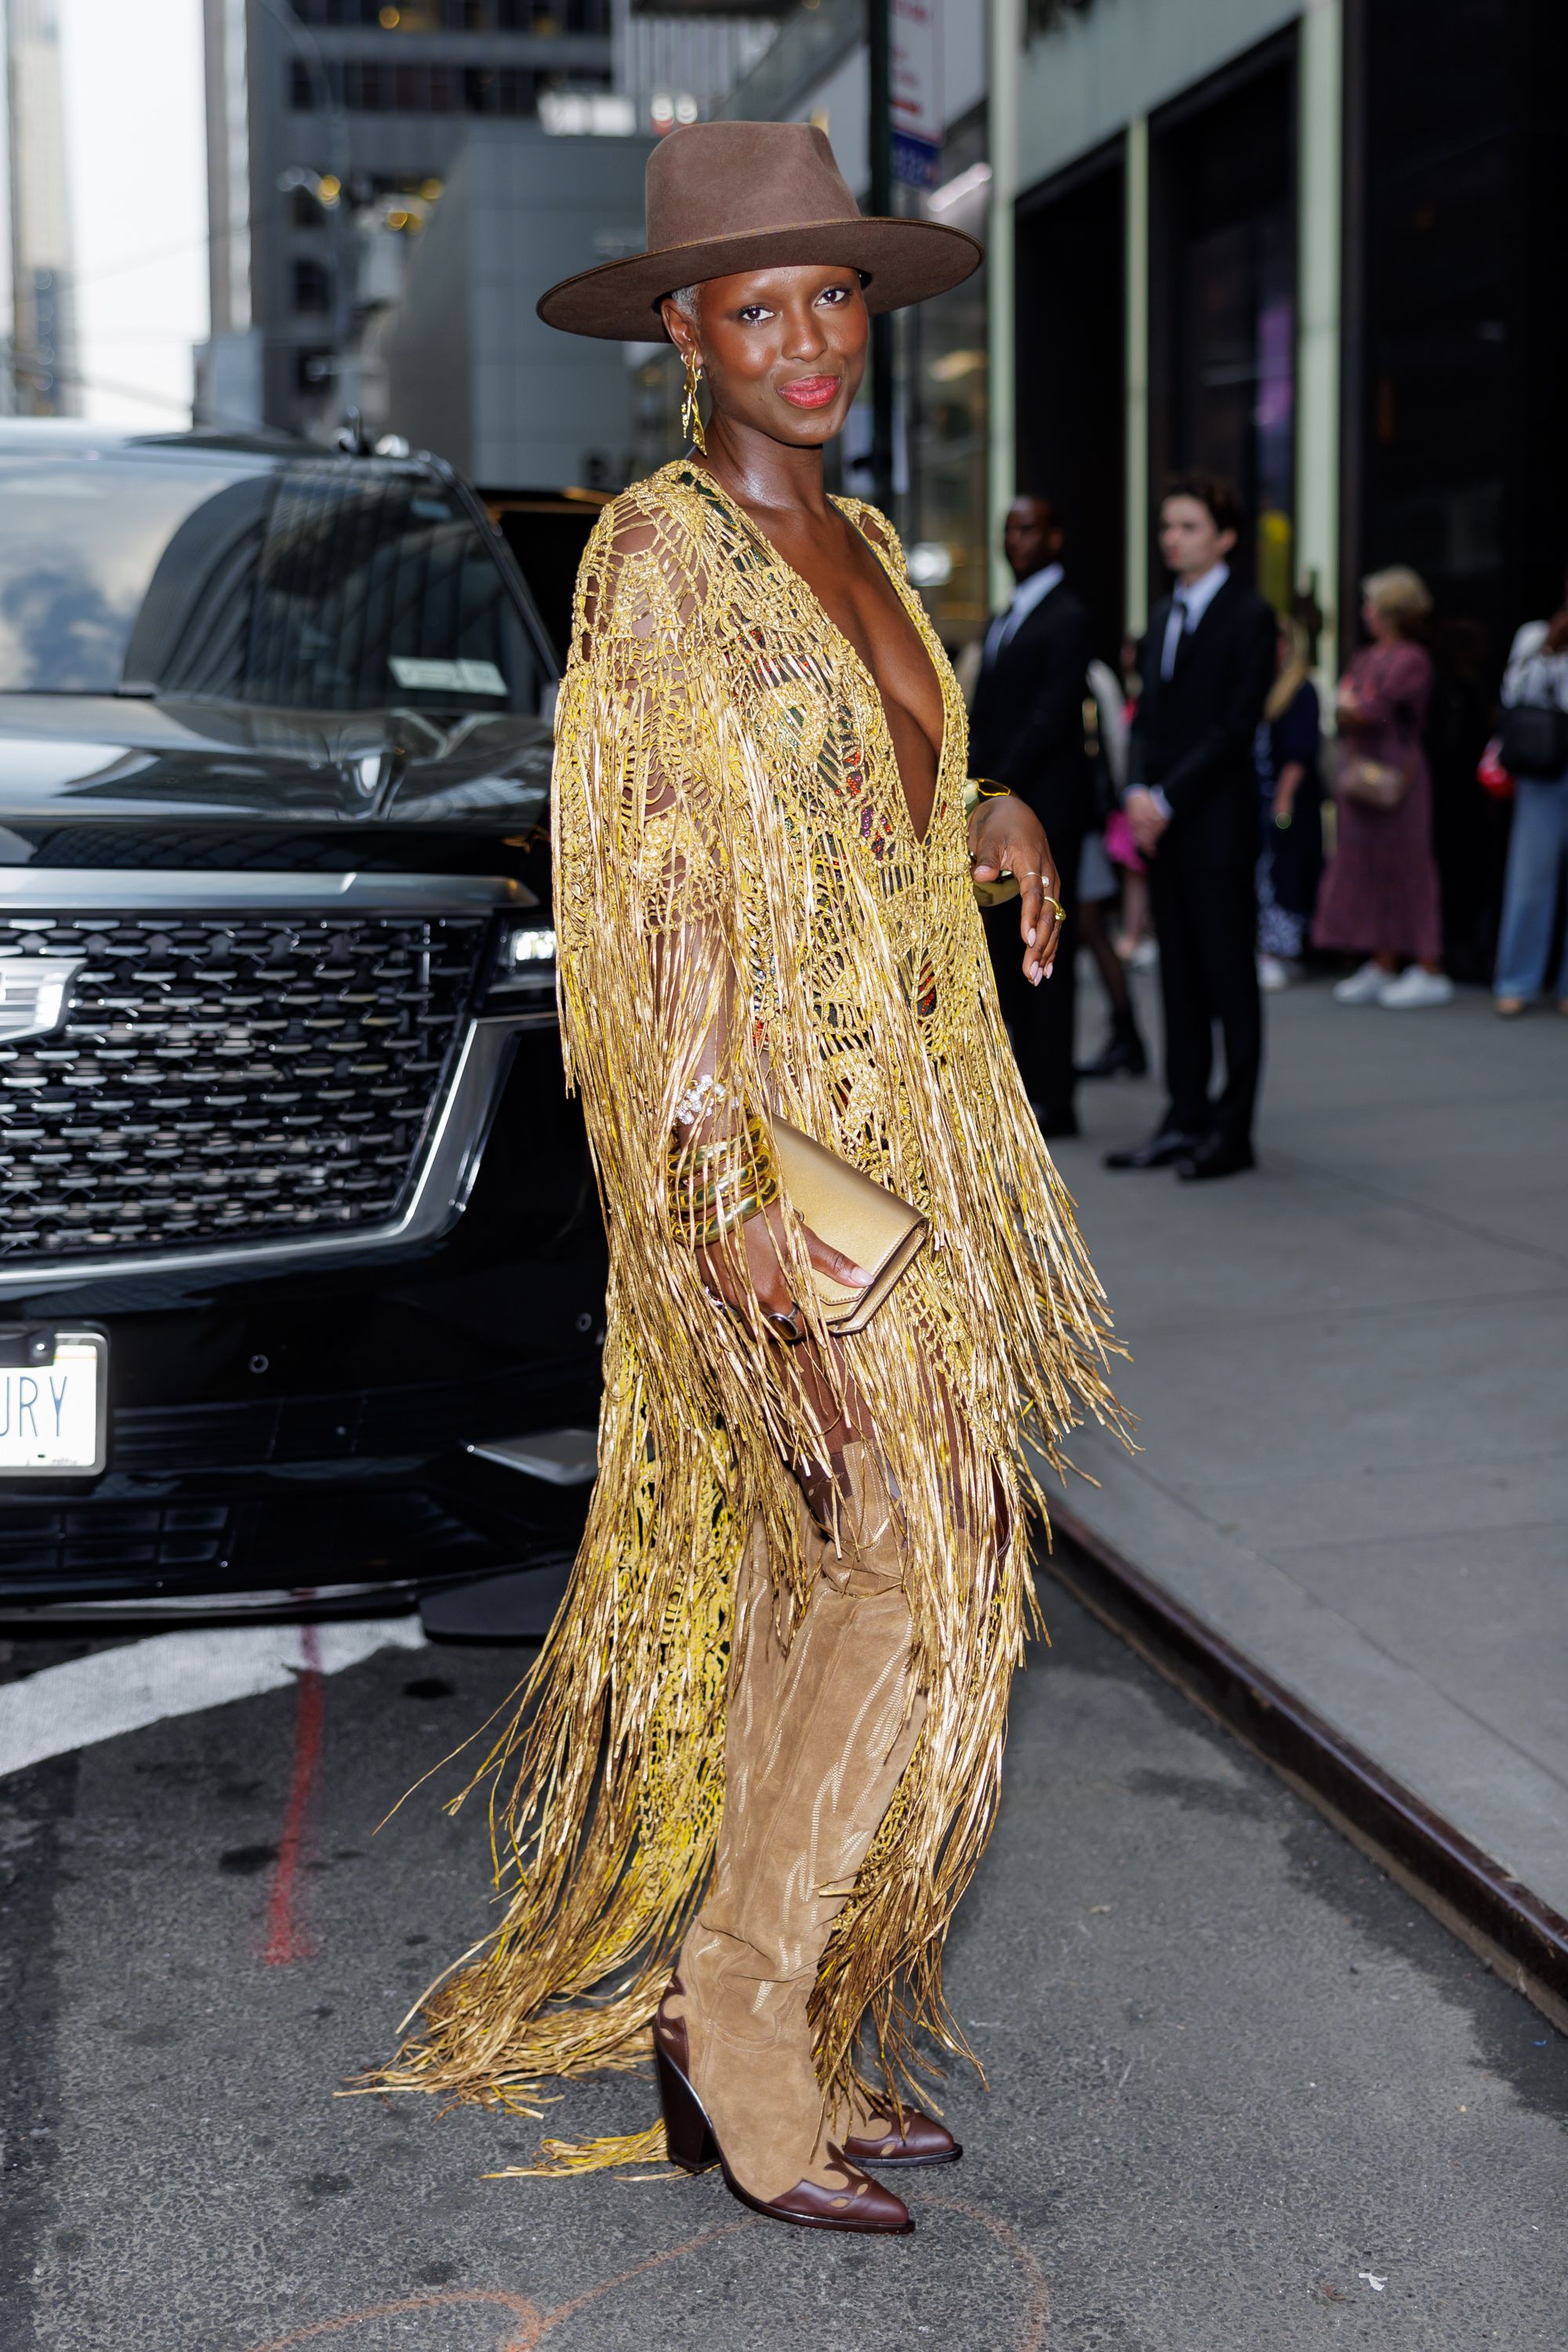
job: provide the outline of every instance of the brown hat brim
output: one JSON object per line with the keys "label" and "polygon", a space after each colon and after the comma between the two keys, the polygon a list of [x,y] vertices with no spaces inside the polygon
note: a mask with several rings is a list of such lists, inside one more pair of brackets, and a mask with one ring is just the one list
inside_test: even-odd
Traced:
{"label": "brown hat brim", "polygon": [[872,217],[742,233],[677,245],[595,268],[558,282],[540,299],[536,313],[546,323],[560,330],[605,339],[654,341],[665,333],[658,307],[664,297],[685,286],[751,269],[817,264],[851,266],[864,273],[866,303],[872,312],[892,311],[952,288],[969,277],[984,257],[977,241],[955,227],[910,218]]}

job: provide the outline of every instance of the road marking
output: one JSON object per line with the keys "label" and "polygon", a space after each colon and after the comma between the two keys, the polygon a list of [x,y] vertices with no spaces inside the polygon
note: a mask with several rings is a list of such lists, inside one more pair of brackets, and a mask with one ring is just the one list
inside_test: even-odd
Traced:
{"label": "road marking", "polygon": [[313,1664],[323,1675],[342,1671],[387,1647],[413,1650],[426,1646],[419,1618],[405,1617],[329,1622],[310,1629],[320,1650],[316,1659],[308,1659],[300,1625],[279,1624],[171,1632],[41,1670],[25,1680],[0,1686],[0,1775],[174,1717],[293,1685],[299,1674]]}
{"label": "road marking", "polygon": [[297,1678],[296,1719],[290,1786],[269,1896],[264,1959],[267,1966],[287,1965],[313,1956],[314,1944],[303,1930],[296,1911],[296,1889],[304,1826],[319,1764],[324,1713],[324,1690],[318,1625],[309,1622],[300,1627],[302,1666]]}
{"label": "road marking", "polygon": [[[650,2273],[708,2248],[719,2240],[761,2227],[756,2218],[724,2223],[639,2262],[547,2312],[519,2292],[456,2288],[372,2305],[314,2323],[251,2348],[251,2352],[297,2352],[297,2347],[381,2321],[407,2315],[482,2305],[505,2313],[519,2326],[494,2347],[496,2352],[535,2352],[546,2338],[584,2310]],[[1019,2231],[1012,2224],[970,2202],[917,2191],[906,2193],[910,2203],[952,2212],[979,2225],[1016,2261],[1028,2288],[1028,2309],[1020,2315],[1014,2309],[1010,2318],[1023,2317],[1023,2333],[1011,2340],[1017,2352],[1045,2352],[1050,2322],[1050,2287],[1039,2263]]]}

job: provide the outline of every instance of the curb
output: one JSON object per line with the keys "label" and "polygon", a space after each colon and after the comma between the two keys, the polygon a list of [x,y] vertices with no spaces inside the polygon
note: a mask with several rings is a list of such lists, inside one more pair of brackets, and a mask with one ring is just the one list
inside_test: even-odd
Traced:
{"label": "curb", "polygon": [[1056,1547],[1038,1565],[1202,1709],[1238,1738],[1541,2011],[1559,2032],[1568,2034],[1568,1921],[1307,1705],[1234,1646],[1069,1509],[1052,1507]]}

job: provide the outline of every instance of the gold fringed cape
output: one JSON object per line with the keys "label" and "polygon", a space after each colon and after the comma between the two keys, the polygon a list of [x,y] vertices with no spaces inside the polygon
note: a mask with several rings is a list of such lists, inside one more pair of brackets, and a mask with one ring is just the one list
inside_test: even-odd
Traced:
{"label": "gold fringed cape", "polygon": [[[814,1999],[819,2062],[830,2088],[847,2086],[866,2019],[889,2083],[907,2083],[918,2032],[963,2047],[941,2000],[940,1955],[947,1921],[983,1851],[996,1805],[1008,1689],[1034,1610],[1025,1514],[1043,1507],[1023,1442],[1059,1465],[1059,1439],[1085,1412],[1120,1423],[1104,1378],[1109,1318],[1004,1032],[971,877],[963,803],[966,716],[952,672],[907,578],[895,533],[874,509],[839,502],[881,558],[941,679],[946,730],[929,834],[915,835],[875,681],[805,583],[702,470],[679,461],[608,505],[584,556],[554,767],[555,924],[568,1080],[581,1095],[610,1240],[608,1311],[597,1481],[570,1592],[477,1782],[489,1790],[500,1922],[425,1999],[416,2034],[382,2084],[532,2108],[543,2079],[634,2063],[705,1880],[721,1807],[730,1595],[738,1556],[755,1521],[766,1530],[784,1633],[805,1600],[801,1538],[784,1463],[821,1454],[820,1437],[779,1370],[784,1352],[714,1304],[689,1245],[672,1236],[667,1175],[672,1136],[699,1097],[777,1111],[925,1211],[932,1238],[871,1324],[833,1356],[865,1402],[900,1504],[924,1720],[913,1759],[834,1932]],[[626,2141],[549,2145],[557,2162],[582,2168],[658,2153],[657,2131]]]}

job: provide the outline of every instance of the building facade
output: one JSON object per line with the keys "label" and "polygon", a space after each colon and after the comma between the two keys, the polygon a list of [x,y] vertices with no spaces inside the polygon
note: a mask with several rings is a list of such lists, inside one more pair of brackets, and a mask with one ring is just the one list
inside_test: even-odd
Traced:
{"label": "building facade", "polygon": [[4,13],[11,315],[0,349],[0,376],[5,386],[0,410],[26,415],[74,415],[80,408],[71,228],[68,197],[58,0],[9,0]]}
{"label": "building facade", "polygon": [[1307,620],[1325,671],[1353,647],[1362,574],[1389,562],[1411,563],[1426,576],[1454,646],[1494,675],[1513,625],[1560,601],[1568,541],[1568,476],[1556,448],[1568,400],[1568,331],[1540,271],[1568,223],[1558,101],[1568,63],[1568,11],[1549,0],[1083,0],[1076,6],[992,0],[994,44],[1014,65],[994,83],[993,268],[1005,247],[1016,299],[993,312],[993,360],[1008,394],[993,410],[992,511],[1020,484],[1059,499],[1104,642],[1140,624],[1161,583],[1152,529],[1161,479],[1176,466],[1204,466],[1235,480],[1250,517],[1239,562],[1264,593]]}
{"label": "building facade", "polygon": [[387,425],[412,444],[437,449],[489,492],[569,488],[601,493],[618,489],[637,469],[635,414],[636,356],[621,345],[559,333],[538,320],[533,305],[545,286],[594,262],[639,249],[642,241],[643,177],[651,140],[626,136],[548,136],[536,126],[473,125],[444,194],[413,253],[405,294],[391,318],[385,343]]}
{"label": "building facade", "polygon": [[[989,261],[963,285],[894,320],[894,505],[914,578],[945,642],[956,651],[981,635],[988,611],[990,363],[987,320],[995,278]],[[894,190],[897,210],[928,215],[986,239],[992,177],[987,97],[989,26],[985,0],[933,0],[915,12],[929,21],[929,36],[909,63],[921,76],[919,101],[935,138],[912,157]],[[865,10],[859,0],[818,0],[787,14],[764,55],[712,110],[728,118],[813,121],[828,134],[844,174],[865,204],[868,188],[868,71]],[[865,397],[850,421],[841,453],[843,487],[871,496],[869,401]],[[895,82],[900,77],[900,9],[894,0]]]}
{"label": "building facade", "polygon": [[205,0],[213,340],[198,371],[202,405],[225,422],[248,398],[258,420],[300,432],[329,432],[347,408],[362,405],[355,376],[363,311],[384,302],[384,236],[416,236],[475,124],[532,125],[551,100],[605,92],[613,79],[610,0]]}
{"label": "building facade", "polygon": [[[931,170],[898,188],[895,204],[976,231],[987,262],[967,286],[897,320],[896,510],[917,580],[950,646],[971,643],[1008,583],[997,544],[1001,512],[1017,487],[1049,493],[1067,522],[1072,567],[1109,656],[1161,588],[1152,513],[1166,473],[1197,464],[1234,478],[1250,517],[1238,563],[1275,603],[1305,621],[1326,674],[1353,645],[1361,574],[1396,560],[1424,572],[1477,677],[1493,676],[1514,622],[1557,601],[1568,537],[1568,477],[1555,446],[1568,396],[1568,337],[1552,275],[1568,207],[1556,102],[1568,69],[1568,8],[1552,0],[940,0],[930,18],[927,109],[940,133]],[[378,408],[358,380],[370,295],[384,309],[382,351],[402,350],[398,405],[496,484],[609,486],[671,453],[679,407],[667,352],[589,352],[570,419],[554,415],[544,346],[513,383],[522,419],[510,427],[476,389],[513,371],[524,330],[483,361],[455,353],[446,396],[418,329],[443,299],[438,267],[415,268],[415,299],[398,305],[397,230],[411,243],[475,131],[492,182],[511,142],[529,196],[510,235],[488,199],[450,227],[501,309],[527,310],[547,278],[627,247],[647,137],[706,116],[813,120],[826,129],[852,186],[868,189],[868,64],[861,0],[821,0],[737,19],[697,6],[647,11],[624,0],[207,0],[216,388],[226,348],[230,392],[275,424],[321,430],[352,404]],[[855,419],[841,453],[846,487],[868,488],[869,412]],[[501,333],[476,301],[474,337]]]}

